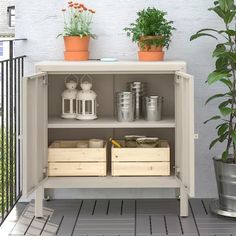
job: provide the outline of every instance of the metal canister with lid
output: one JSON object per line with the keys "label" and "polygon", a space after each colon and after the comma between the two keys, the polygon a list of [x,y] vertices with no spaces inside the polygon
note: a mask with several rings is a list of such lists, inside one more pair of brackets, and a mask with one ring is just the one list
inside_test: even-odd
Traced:
{"label": "metal canister with lid", "polygon": [[147,121],[158,121],[162,119],[162,110],[163,106],[164,98],[160,96],[149,96],[145,97],[145,105],[146,109],[145,118]]}
{"label": "metal canister with lid", "polygon": [[135,102],[135,94],[132,92],[118,92],[116,95],[116,108],[117,120],[120,122],[130,122],[134,121]]}
{"label": "metal canister with lid", "polygon": [[147,88],[147,84],[145,82],[135,81],[133,82],[131,82],[127,83],[127,88],[130,92],[134,92],[135,96],[135,119],[139,119],[144,116],[145,108],[144,98],[146,95]]}

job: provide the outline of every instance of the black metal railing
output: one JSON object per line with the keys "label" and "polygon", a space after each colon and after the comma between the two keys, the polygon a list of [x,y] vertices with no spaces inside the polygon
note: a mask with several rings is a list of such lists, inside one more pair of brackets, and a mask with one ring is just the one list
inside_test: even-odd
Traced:
{"label": "black metal railing", "polygon": [[0,155],[1,158],[0,169],[0,224],[1,224],[13,208],[21,196],[22,189],[21,186],[21,143],[20,139],[21,121],[20,117],[21,111],[21,82],[24,72],[24,56],[14,57],[14,43],[17,41],[26,39],[13,39],[11,40],[2,40],[4,44],[8,43],[9,47],[9,58],[0,61],[0,94],[1,92],[0,107],[0,146],[1,150]]}

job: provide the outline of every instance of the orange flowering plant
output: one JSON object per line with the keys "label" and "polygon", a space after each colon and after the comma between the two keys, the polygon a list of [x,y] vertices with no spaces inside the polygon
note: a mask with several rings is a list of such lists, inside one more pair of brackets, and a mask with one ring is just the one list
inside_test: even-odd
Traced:
{"label": "orange flowering plant", "polygon": [[90,36],[93,38],[97,37],[91,32],[91,27],[93,16],[96,12],[92,9],[87,8],[84,4],[76,2],[70,1],[71,2],[68,2],[67,10],[66,8],[62,9],[63,14],[64,18],[64,32],[58,35],[59,36],[80,36],[81,38],[86,36]]}

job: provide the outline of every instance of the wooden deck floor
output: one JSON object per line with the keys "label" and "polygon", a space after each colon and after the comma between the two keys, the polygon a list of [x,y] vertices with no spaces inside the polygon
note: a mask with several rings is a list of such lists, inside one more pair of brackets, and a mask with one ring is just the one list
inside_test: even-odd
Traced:
{"label": "wooden deck floor", "polygon": [[179,217],[179,201],[174,199],[167,200],[53,200],[45,203],[44,214],[44,219],[36,219],[34,216],[34,207],[33,203],[26,205],[25,210],[21,209],[20,213],[23,212],[12,227],[10,235],[56,235],[67,236],[71,235],[82,236],[150,236],[162,236],[169,235],[178,236],[182,235],[187,236],[236,236],[236,220],[214,216],[209,212],[209,204],[210,200],[205,200],[195,199],[191,200],[189,206],[190,215],[187,219]]}

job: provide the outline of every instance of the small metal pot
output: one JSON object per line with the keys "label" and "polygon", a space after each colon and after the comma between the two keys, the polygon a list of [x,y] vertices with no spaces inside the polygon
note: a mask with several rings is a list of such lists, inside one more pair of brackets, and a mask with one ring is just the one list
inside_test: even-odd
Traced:
{"label": "small metal pot", "polygon": [[146,110],[145,119],[148,121],[158,121],[162,119],[162,111],[164,98],[160,96],[148,96],[146,97],[145,98],[145,104]]}
{"label": "small metal pot", "polygon": [[117,120],[120,122],[130,122],[134,121],[135,102],[135,94],[132,92],[118,92],[116,95],[116,106]]}
{"label": "small metal pot", "polygon": [[139,119],[143,117],[144,117],[145,111],[145,106],[144,97],[146,96],[147,84],[148,83],[136,81],[135,82],[131,82],[127,83],[127,88],[130,92],[134,92],[135,96],[135,119]]}

